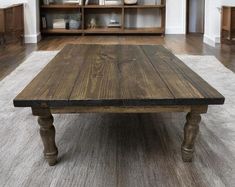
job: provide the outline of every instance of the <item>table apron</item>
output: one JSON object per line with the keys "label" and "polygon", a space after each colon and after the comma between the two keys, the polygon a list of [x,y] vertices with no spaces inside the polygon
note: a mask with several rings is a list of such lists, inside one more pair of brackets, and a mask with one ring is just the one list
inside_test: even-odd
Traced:
{"label": "table apron", "polygon": [[195,111],[199,110],[203,113],[207,113],[207,106],[205,105],[192,105],[194,106],[188,105],[174,105],[170,106],[96,106],[98,107],[90,106],[66,107],[46,108],[41,108],[33,107],[32,110],[34,115],[40,115],[40,113],[43,113],[48,110],[53,114],[57,114],[82,113],[151,113],[172,112],[189,112],[193,110]]}

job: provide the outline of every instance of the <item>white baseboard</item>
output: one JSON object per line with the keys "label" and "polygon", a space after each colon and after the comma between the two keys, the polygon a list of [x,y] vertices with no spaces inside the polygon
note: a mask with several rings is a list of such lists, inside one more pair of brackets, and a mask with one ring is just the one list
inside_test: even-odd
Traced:
{"label": "white baseboard", "polygon": [[204,34],[203,41],[205,43],[213,47],[217,46],[215,45],[218,44],[220,43],[220,36],[216,36],[213,38],[209,36]]}
{"label": "white baseboard", "polygon": [[185,34],[185,30],[181,27],[166,27],[166,34]]}
{"label": "white baseboard", "polygon": [[27,35],[23,36],[25,37],[25,43],[38,43],[41,39],[41,33],[38,33],[34,35]]}
{"label": "white baseboard", "polygon": [[215,43],[217,44],[221,43],[221,37],[219,36],[215,36]]}

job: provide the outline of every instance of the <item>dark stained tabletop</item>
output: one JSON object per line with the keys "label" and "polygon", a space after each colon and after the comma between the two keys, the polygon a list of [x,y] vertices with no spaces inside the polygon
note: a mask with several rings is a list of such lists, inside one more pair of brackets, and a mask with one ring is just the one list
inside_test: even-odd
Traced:
{"label": "dark stained tabletop", "polygon": [[35,107],[45,105],[52,107],[75,106],[128,106],[181,105],[199,105],[220,104],[224,104],[224,97],[201,78],[168,50],[161,46],[151,45],[147,46],[121,45],[67,45],[33,80],[14,100],[14,105],[18,107]]}

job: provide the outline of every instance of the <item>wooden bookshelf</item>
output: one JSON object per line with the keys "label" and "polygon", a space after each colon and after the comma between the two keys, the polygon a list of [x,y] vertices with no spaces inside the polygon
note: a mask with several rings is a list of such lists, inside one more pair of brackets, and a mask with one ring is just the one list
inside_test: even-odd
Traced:
{"label": "wooden bookshelf", "polygon": [[[72,13],[76,12],[81,13],[82,18],[81,23],[81,28],[76,30],[60,29],[53,29],[51,28],[41,29],[42,34],[102,34],[158,34],[165,35],[165,11],[166,7],[165,4],[165,0],[160,0],[160,4],[146,5],[141,4],[131,5],[124,5],[124,2],[120,5],[87,5],[71,4],[59,4],[41,5],[40,11],[41,19],[42,21],[42,15],[51,14],[64,14],[64,15]],[[153,27],[127,27],[125,24],[125,18],[128,12],[136,9],[146,9],[147,12],[149,9],[158,10],[159,14],[157,15],[156,19],[160,20],[159,26]],[[116,11],[119,12],[120,18],[121,28],[110,28],[106,26],[101,27],[97,26],[97,28],[87,28],[87,23],[86,21],[90,14],[101,12],[99,13]],[[138,12],[137,14],[134,16],[138,16]]]}
{"label": "wooden bookshelf", "polygon": [[231,44],[235,44],[235,7],[227,6],[223,6],[222,9],[221,26],[221,43]]}

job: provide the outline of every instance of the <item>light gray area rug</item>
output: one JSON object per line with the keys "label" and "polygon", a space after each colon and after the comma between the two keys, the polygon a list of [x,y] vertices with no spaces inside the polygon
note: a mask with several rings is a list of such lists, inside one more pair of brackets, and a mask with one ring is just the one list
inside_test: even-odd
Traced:
{"label": "light gray area rug", "polygon": [[12,102],[14,98],[58,52],[35,52],[12,73],[0,82],[0,186],[14,187],[23,186],[27,187],[31,186],[36,187],[59,186],[63,187],[74,186],[94,186],[107,187],[118,186],[122,187],[145,186],[210,186],[214,187],[235,186],[235,74],[227,69],[214,56],[179,56],[184,62],[226,97],[226,103],[222,106],[210,106],[207,114],[202,117],[200,132],[197,140],[195,158],[193,163],[183,163],[181,159],[180,148],[185,120],[185,113],[151,114],[87,114],[55,115],[55,126],[57,130],[56,140],[59,151],[60,162],[55,167],[49,167],[43,157],[42,152],[43,148],[38,132],[38,127],[36,119],[31,113],[30,109],[20,108],[14,108]]}

